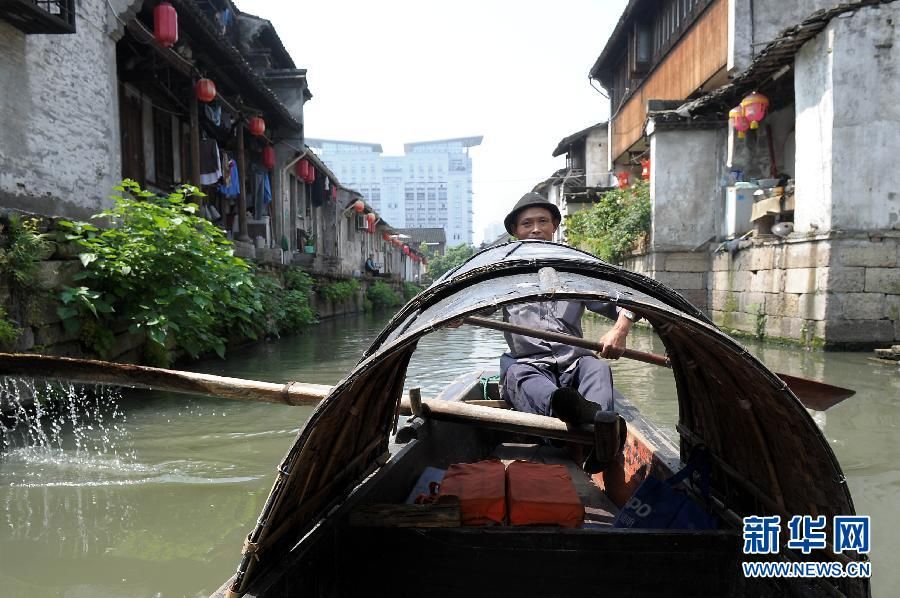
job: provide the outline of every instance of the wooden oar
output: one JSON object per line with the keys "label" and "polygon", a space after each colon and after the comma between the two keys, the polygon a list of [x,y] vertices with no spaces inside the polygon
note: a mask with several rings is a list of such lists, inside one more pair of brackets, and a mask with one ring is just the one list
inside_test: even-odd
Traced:
{"label": "wooden oar", "polygon": [[[331,390],[331,386],[291,382],[281,384],[119,363],[30,354],[12,354],[0,353],[0,375],[55,379],[88,384],[104,384],[196,395],[214,396],[245,401],[278,403],[297,406],[314,405],[326,397]],[[420,399],[422,416],[436,420],[477,425],[486,428],[573,441],[589,445],[594,442],[592,432],[577,428],[572,428],[559,419],[538,415],[434,399]],[[407,415],[412,413],[410,397],[402,397],[400,406],[401,412]]]}
{"label": "wooden oar", "polygon": [[[823,411],[854,395],[854,390],[835,386],[828,384],[795,376],[777,373],[806,408]],[[505,322],[478,317],[471,316],[464,319],[465,322],[477,326],[570,345],[597,351],[601,351],[603,347],[602,343],[595,342],[565,334],[523,327]],[[629,349],[625,349],[622,357],[671,368],[671,362],[666,356]]]}

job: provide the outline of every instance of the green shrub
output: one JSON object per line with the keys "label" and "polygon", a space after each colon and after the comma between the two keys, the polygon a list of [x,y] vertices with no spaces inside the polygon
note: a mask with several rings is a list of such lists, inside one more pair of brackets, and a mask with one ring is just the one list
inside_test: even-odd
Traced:
{"label": "green shrub", "polygon": [[[283,333],[299,332],[302,328],[317,322],[317,317],[310,304],[310,289],[313,283],[309,276],[301,271],[302,276],[291,275],[285,277],[287,283],[295,287],[286,289],[281,287],[275,278],[267,274],[257,273],[255,280],[255,284],[260,293],[263,315],[263,330],[266,335],[278,337]],[[306,284],[310,288],[301,288]]]}
{"label": "green shrub", "polygon": [[374,309],[390,308],[399,305],[402,301],[401,297],[387,284],[382,281],[374,281],[369,287],[366,293],[366,297],[371,303]]}
{"label": "green shrub", "polygon": [[302,290],[311,295],[314,284],[313,280],[309,274],[299,268],[291,267],[286,270],[284,274],[285,288],[288,290]]}
{"label": "green shrub", "polygon": [[197,206],[188,200],[193,195],[200,195],[196,188],[185,186],[167,196],[157,196],[141,189],[134,181],[126,180],[117,189],[122,194],[114,198],[115,206],[94,216],[108,219],[114,226],[104,230],[90,224],[63,221],[59,224],[83,249],[80,258],[85,269],[76,276],[86,286],[64,289],[61,298],[64,304],[58,311],[68,327],[78,327],[82,318],[91,315],[105,320],[112,311],[131,322],[131,332],[144,330],[152,342],[164,346],[170,336],[193,357],[212,350],[223,357],[227,335],[255,338],[259,327],[256,318],[263,308],[248,263],[233,255],[233,246],[220,230],[207,220],[196,215]]}
{"label": "green shrub", "polygon": [[410,300],[421,292],[422,292],[423,288],[415,284],[408,282],[403,282],[403,295],[405,302]]}
{"label": "green shrub", "polygon": [[444,255],[429,259],[428,268],[428,275],[435,280],[444,274],[444,273],[457,267],[463,263],[469,258],[474,255],[476,251],[474,247],[465,244],[461,244],[447,249]]}
{"label": "green shrub", "polygon": [[21,329],[16,326],[14,322],[9,319],[6,309],[0,305],[0,347],[5,348],[11,348],[18,338],[21,333]]}
{"label": "green shrub", "polygon": [[9,282],[20,287],[29,287],[33,284],[35,275],[42,255],[47,250],[47,244],[43,236],[38,231],[36,219],[21,219],[17,214],[9,214],[0,218],[0,231],[4,232],[0,245],[0,271]]}
{"label": "green shrub", "polygon": [[317,291],[318,295],[323,298],[334,303],[346,300],[356,295],[359,290],[359,282],[355,279],[349,279],[330,283],[320,286]]}
{"label": "green shrub", "polygon": [[609,262],[619,263],[650,231],[651,207],[648,183],[640,182],[629,188],[612,190],[604,194],[601,199],[590,208],[567,217],[566,222],[566,233],[570,244],[588,251]]}

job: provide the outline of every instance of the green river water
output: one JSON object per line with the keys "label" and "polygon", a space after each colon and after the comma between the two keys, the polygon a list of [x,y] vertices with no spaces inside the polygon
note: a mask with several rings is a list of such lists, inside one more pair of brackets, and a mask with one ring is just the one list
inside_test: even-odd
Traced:
{"label": "green river water", "polygon": [[[252,527],[274,479],[274,470],[312,409],[149,392],[131,392],[80,415],[70,414],[79,427],[45,425],[41,430],[6,432],[0,451],[0,597],[206,597],[235,571],[244,537]],[[749,349],[774,370],[856,388],[858,395],[817,417],[846,473],[858,513],[873,516],[873,595],[889,597],[900,584],[900,541],[893,533],[900,519],[900,434],[900,369],[871,362],[869,354],[803,352],[785,348],[748,345]],[[235,352],[226,359],[195,363],[189,369],[215,374],[277,382],[292,380],[332,385],[348,373],[388,318],[368,315],[332,319],[299,336],[268,342]],[[431,396],[459,374],[477,367],[496,367],[504,345],[501,333],[469,327],[437,332],[422,340],[410,366],[407,386],[422,386],[424,396]],[[674,383],[669,370],[622,359],[613,366],[616,385],[650,418],[671,432],[677,417]],[[649,331],[636,330],[629,340],[629,347],[662,353],[662,345]],[[599,325],[586,320],[586,335],[599,338]]]}

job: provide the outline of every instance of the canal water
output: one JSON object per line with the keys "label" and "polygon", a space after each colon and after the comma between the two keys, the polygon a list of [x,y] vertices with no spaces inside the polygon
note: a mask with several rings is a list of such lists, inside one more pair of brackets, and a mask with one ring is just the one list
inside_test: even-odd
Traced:
{"label": "canal water", "polygon": [[[131,392],[121,396],[101,395],[91,409],[77,415],[73,408],[44,416],[45,426],[38,432],[6,431],[0,451],[0,595],[7,597],[206,597],[234,572],[244,537],[253,525],[273,481],[275,467],[289,447],[312,408],[248,403],[154,392]],[[873,516],[873,595],[889,596],[900,583],[900,542],[895,534],[900,518],[900,375],[897,368],[871,362],[869,354],[809,353],[785,348],[748,345],[749,349],[775,370],[855,388],[859,395],[817,416],[849,480],[858,513]],[[333,385],[349,371],[388,318],[364,315],[328,320],[305,334],[246,348],[225,359],[195,363],[190,369],[216,374],[277,382],[300,381]],[[410,366],[407,386],[422,386],[424,396],[431,396],[460,373],[479,367],[494,367],[504,346],[501,333],[465,326],[459,329],[439,331],[422,340]],[[669,370],[622,359],[613,366],[616,384],[646,415],[671,432],[678,416],[673,379]],[[628,345],[639,350],[662,352],[662,345],[649,331],[635,330]],[[586,320],[586,334],[597,339],[603,331],[598,324]]]}

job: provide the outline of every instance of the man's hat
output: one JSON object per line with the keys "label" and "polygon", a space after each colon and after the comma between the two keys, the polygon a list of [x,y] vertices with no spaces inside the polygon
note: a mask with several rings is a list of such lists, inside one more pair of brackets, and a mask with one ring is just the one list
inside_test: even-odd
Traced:
{"label": "man's hat", "polygon": [[534,192],[529,192],[524,195],[516,204],[512,210],[504,219],[504,225],[507,231],[510,235],[514,235],[514,230],[518,213],[527,208],[532,207],[539,207],[544,208],[551,212],[553,217],[558,224],[561,220],[561,215],[557,206],[541,195]]}

